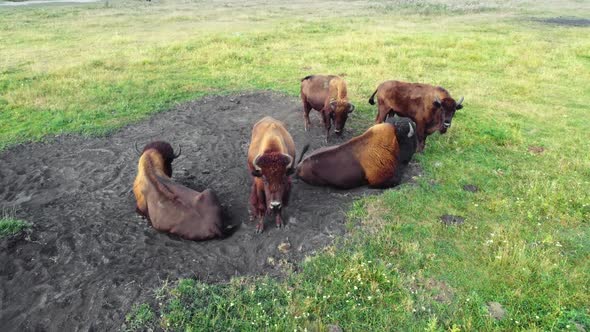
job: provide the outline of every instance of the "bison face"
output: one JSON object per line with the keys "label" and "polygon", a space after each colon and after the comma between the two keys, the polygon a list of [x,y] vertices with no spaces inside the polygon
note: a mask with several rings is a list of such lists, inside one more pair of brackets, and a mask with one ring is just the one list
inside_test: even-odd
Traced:
{"label": "bison face", "polygon": [[279,153],[268,153],[266,154],[257,156],[254,160],[253,163],[255,169],[252,173],[253,176],[262,178],[266,200],[267,208],[274,212],[278,212],[282,207],[288,203],[288,196],[290,189],[290,183],[289,176],[294,172],[293,165],[293,158],[287,154]]}
{"label": "bison face", "polygon": [[441,101],[437,96],[434,102],[435,107],[440,110],[440,117],[441,115],[440,124],[440,128],[439,130],[441,134],[445,133],[451,125],[452,119],[456,111],[462,108],[463,97],[462,96],[458,103],[452,98],[445,98]]}
{"label": "bison face", "polygon": [[330,116],[334,124],[335,129],[334,131],[337,135],[341,135],[348,117],[348,114],[354,112],[355,106],[348,102],[336,101],[332,101],[330,104],[331,111]]}

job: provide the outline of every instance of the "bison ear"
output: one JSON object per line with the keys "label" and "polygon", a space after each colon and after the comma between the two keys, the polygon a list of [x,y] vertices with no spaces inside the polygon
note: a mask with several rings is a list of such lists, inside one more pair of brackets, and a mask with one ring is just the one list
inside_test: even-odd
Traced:
{"label": "bison ear", "polygon": [[262,174],[261,170],[254,170],[251,172],[252,176],[257,177],[261,177],[262,175]]}

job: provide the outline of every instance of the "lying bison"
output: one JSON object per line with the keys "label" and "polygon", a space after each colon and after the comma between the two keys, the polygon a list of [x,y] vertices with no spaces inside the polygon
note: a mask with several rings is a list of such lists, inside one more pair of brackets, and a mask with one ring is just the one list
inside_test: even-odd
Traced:
{"label": "lying bison", "polygon": [[176,183],[171,180],[172,172],[171,162],[181,154],[175,154],[170,144],[160,141],[156,141],[146,145],[142,151],[138,166],[138,172],[134,182],[133,189],[136,200],[136,211],[150,221],[154,228],[160,231],[172,233],[189,240],[204,240],[222,236],[222,221],[220,204],[215,194],[208,189],[200,193]]}
{"label": "lying bison", "polygon": [[293,173],[293,169],[295,157],[295,143],[283,123],[271,117],[265,117],[253,126],[251,140],[248,153],[248,167],[253,177],[253,183],[250,197],[251,213],[252,218],[257,220],[256,232],[261,233],[264,228],[264,217],[267,211],[271,211],[275,215],[277,228],[283,227],[283,222],[281,214],[282,208],[288,204],[291,185],[289,176]]}
{"label": "lying bison", "polygon": [[416,124],[418,143],[418,152],[424,151],[426,136],[438,131],[443,135],[451,125],[451,122],[456,110],[460,110],[462,107],[463,97],[457,102],[451,97],[447,90],[439,86],[437,87],[427,84],[400,82],[402,81],[385,81],[379,85],[377,89],[369,99],[371,105],[375,104],[374,97],[377,96],[378,104],[378,111],[376,116],[375,123],[380,123],[384,122],[387,116],[394,113],[400,116],[411,118]]}
{"label": "lying bison", "polygon": [[326,130],[326,143],[328,139],[332,121],[334,122],[335,129],[334,131],[337,135],[341,135],[348,117],[348,114],[354,111],[355,106],[348,101],[346,82],[340,77],[332,75],[327,76],[319,75],[313,75],[305,77],[301,81],[301,96],[303,107],[306,132],[311,125],[309,115],[311,109],[315,109],[321,113],[323,123]]}
{"label": "lying bison", "polygon": [[399,184],[403,168],[410,160],[416,148],[415,124],[407,118],[400,118],[387,123],[377,124],[368,129],[364,134],[353,138],[349,141],[340,145],[318,149],[301,161],[297,167],[297,177],[309,184],[320,186],[330,186],[342,189],[348,189],[364,185],[377,188],[386,188]]}

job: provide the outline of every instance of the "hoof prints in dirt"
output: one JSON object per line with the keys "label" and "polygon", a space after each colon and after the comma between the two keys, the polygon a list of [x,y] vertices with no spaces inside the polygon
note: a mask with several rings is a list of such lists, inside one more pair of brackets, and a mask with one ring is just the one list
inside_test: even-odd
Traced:
{"label": "hoof prints in dirt", "polygon": [[[16,208],[17,217],[35,224],[30,240],[0,240],[0,325],[4,330],[113,330],[121,326],[124,315],[134,303],[146,301],[153,289],[166,279],[174,280],[183,277],[195,277],[209,282],[224,281],[235,275],[256,274],[280,275],[280,268],[267,263],[281,259],[294,262],[330,243],[334,237],[344,233],[345,214],[352,199],[374,190],[364,189],[343,192],[310,186],[295,180],[289,206],[285,210],[286,229],[276,230],[267,219],[267,230],[261,235],[254,234],[255,225],[248,222],[248,198],[251,182],[246,166],[247,149],[252,125],[264,116],[270,115],[285,122],[297,145],[297,152],[309,141],[313,149],[325,145],[318,113],[314,113],[312,130],[305,134],[299,103],[291,98],[266,92],[224,97],[209,97],[182,105],[104,138],[56,137],[49,142],[20,145],[0,153],[0,208]],[[183,155],[173,163],[175,180],[199,191],[209,188],[215,191],[222,203],[229,223],[238,229],[227,239],[202,242],[185,241],[156,231],[136,216],[131,188],[138,158],[133,146],[136,141],[140,146],[156,138],[182,145]],[[339,143],[363,131],[352,132],[349,128],[341,138],[332,138],[331,144]],[[282,253],[277,249],[287,238],[292,249]],[[417,164],[411,164],[408,174],[416,173]]]}

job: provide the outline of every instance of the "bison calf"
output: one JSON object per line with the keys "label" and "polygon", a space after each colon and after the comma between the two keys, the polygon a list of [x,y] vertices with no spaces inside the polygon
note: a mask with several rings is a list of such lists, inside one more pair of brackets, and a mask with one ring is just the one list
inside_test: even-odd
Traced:
{"label": "bison calf", "polygon": [[340,145],[318,149],[301,161],[297,167],[297,176],[308,184],[322,186],[330,186],[343,189],[348,189],[368,184],[370,187],[381,188],[391,187],[399,184],[403,167],[408,163],[416,148],[415,124],[407,118],[402,118],[393,122],[374,125],[363,134],[353,138],[349,141]]}
{"label": "bison calf", "polygon": [[138,165],[138,172],[134,182],[133,189],[136,200],[136,211],[149,220],[154,228],[158,230],[171,233],[190,240],[205,240],[223,235],[222,228],[221,207],[215,194],[208,189],[200,193],[176,183],[171,180],[172,172],[171,162],[181,154],[175,155],[170,144],[160,141],[156,141],[145,146],[141,154]]}
{"label": "bison calf", "polygon": [[248,152],[248,167],[253,177],[253,181],[250,200],[252,218],[257,220],[256,232],[261,233],[264,228],[264,216],[268,210],[275,215],[277,228],[282,227],[283,223],[281,214],[282,208],[288,204],[291,183],[289,177],[293,172],[295,156],[295,143],[283,123],[271,117],[265,117],[253,126],[251,140]]}
{"label": "bison calf", "polygon": [[426,136],[438,131],[443,135],[451,125],[452,119],[456,111],[462,108],[463,97],[457,102],[450,96],[449,92],[440,86],[436,87],[428,84],[412,83],[397,81],[385,81],[379,85],[377,89],[369,99],[371,105],[375,104],[374,97],[377,96],[378,104],[378,111],[376,116],[375,123],[382,123],[390,115],[396,114],[402,117],[410,117],[416,124],[418,143],[418,151],[422,152],[425,146],[425,142]]}
{"label": "bison calf", "polygon": [[321,113],[323,123],[326,130],[326,141],[327,143],[332,121],[335,127],[334,131],[337,135],[341,135],[348,117],[348,114],[354,111],[355,106],[348,101],[346,82],[340,77],[331,75],[327,76],[319,75],[313,75],[305,77],[301,81],[301,96],[303,107],[306,132],[311,125],[309,115],[311,109],[315,109]]}

